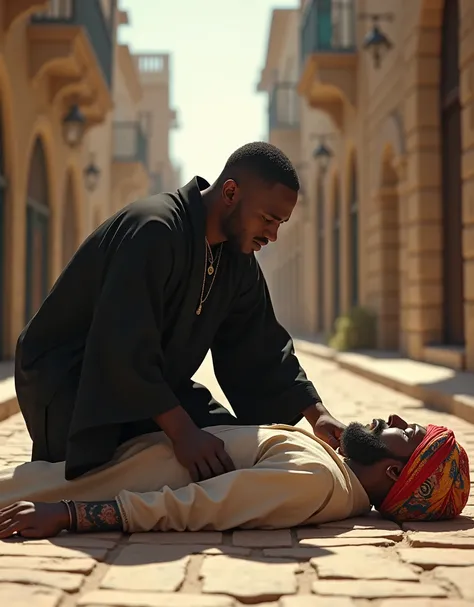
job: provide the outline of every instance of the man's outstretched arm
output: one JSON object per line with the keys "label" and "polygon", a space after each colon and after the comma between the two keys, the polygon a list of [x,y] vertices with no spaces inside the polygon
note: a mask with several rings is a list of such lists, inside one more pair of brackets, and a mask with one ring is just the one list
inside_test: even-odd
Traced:
{"label": "man's outstretched arm", "polygon": [[224,530],[242,526],[249,528],[284,528],[302,524],[325,505],[333,489],[333,479],[331,473],[324,466],[311,462],[293,469],[278,454],[249,469],[238,470],[175,490],[167,487],[160,491],[141,493],[122,491],[114,501],[90,502],[65,502],[53,504],[21,502],[0,511],[0,540],[9,537],[16,532],[25,537],[43,538],[55,536],[64,529],[74,532],[99,532],[119,530],[129,532],[201,530],[206,529]]}

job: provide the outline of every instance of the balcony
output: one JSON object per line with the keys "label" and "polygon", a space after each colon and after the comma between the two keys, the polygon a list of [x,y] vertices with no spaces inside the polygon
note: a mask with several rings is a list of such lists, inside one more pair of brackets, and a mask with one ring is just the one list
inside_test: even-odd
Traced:
{"label": "balcony", "polygon": [[282,149],[295,163],[298,159],[300,144],[300,102],[295,83],[275,83],[269,95],[269,107],[268,111],[269,129],[269,142]]}
{"label": "balcony", "polygon": [[140,79],[143,86],[152,85],[169,85],[169,55],[164,53],[148,53],[146,54],[134,54],[134,57],[138,71],[140,75]]}
{"label": "balcony", "polygon": [[150,185],[150,177],[148,169],[148,140],[143,130],[141,123],[136,121],[116,122],[113,129],[113,149],[112,182],[116,204],[119,203],[119,208],[125,204],[132,192],[135,197],[147,195]]}
{"label": "balcony", "polygon": [[143,131],[141,124],[137,121],[129,122],[118,122],[114,124],[113,156],[115,161],[126,163],[141,163],[144,167],[148,167],[148,141]]}
{"label": "balcony", "polygon": [[100,0],[50,0],[46,10],[33,14],[28,30],[28,45],[31,77],[34,84],[46,80],[51,103],[62,102],[66,108],[73,101],[79,104],[90,125],[102,122],[106,114],[112,107],[111,91],[113,51],[113,14],[107,17],[104,13]]}
{"label": "balcony", "polygon": [[301,38],[301,54],[302,68],[298,91],[311,106],[326,111],[341,129],[346,104],[356,107],[356,84],[357,56],[355,22],[355,0],[310,0],[302,17]]}
{"label": "balcony", "polygon": [[296,89],[296,85],[291,83],[279,83],[275,85],[270,93],[269,112],[269,130],[280,129],[298,129],[300,123],[299,100]]}

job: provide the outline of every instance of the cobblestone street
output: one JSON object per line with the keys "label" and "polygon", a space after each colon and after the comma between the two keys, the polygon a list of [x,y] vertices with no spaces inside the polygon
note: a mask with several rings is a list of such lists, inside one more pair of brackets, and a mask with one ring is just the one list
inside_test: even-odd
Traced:
{"label": "cobblestone street", "polygon": [[[464,517],[455,522],[407,524],[403,529],[376,516],[299,530],[263,531],[237,531],[230,533],[137,534],[129,537],[120,535],[62,536],[51,541],[5,541],[0,543],[0,605],[7,607],[119,606],[124,607],[233,607],[246,603],[269,607],[347,607],[367,604],[386,607],[436,607],[457,607],[474,604],[474,485],[471,485],[471,495]],[[340,369],[333,363],[302,354],[300,360],[331,411],[343,421],[366,421],[396,412],[410,422],[443,424],[453,428],[471,456],[471,474],[474,470],[474,426],[449,415],[427,410],[422,403]],[[3,467],[21,464],[29,459],[30,445],[21,417],[16,415],[0,424],[0,456]],[[224,398],[215,383],[210,361],[206,360],[196,378],[210,387],[218,399]]]}

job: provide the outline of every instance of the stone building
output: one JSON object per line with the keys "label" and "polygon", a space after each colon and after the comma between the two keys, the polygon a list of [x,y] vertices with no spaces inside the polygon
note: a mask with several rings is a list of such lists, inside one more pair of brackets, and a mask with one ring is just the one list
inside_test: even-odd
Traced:
{"label": "stone building", "polygon": [[[258,89],[269,93],[269,139],[286,151],[298,167],[304,191],[294,219],[281,229],[280,243],[268,248],[261,257],[280,319],[292,330],[307,335],[330,334],[336,318],[359,306],[376,313],[377,348],[398,351],[412,358],[456,368],[474,371],[474,1],[460,0],[301,0],[299,9],[273,11],[266,59]],[[274,114],[274,99],[280,94],[279,111]],[[296,95],[299,100],[297,115],[294,109]]]}
{"label": "stone building", "polygon": [[[170,158],[170,130],[177,127],[177,112],[169,107],[170,93],[170,55],[163,53],[132,54],[126,44],[118,44],[116,48],[116,58],[114,74],[114,106],[112,144],[111,199],[112,211],[118,210],[130,201],[144,196],[149,192],[171,191],[179,187],[177,170]],[[121,26],[130,24],[128,12],[120,10],[117,21]]]}
{"label": "stone building", "polygon": [[176,116],[169,106],[169,84],[168,55],[133,56],[127,46],[117,43],[118,28],[128,23],[128,14],[117,9],[116,0],[1,0],[0,5],[0,253],[0,359],[12,358],[18,333],[36,311],[61,271],[85,237],[108,216],[134,198],[154,191],[157,186],[175,188],[175,170],[169,156],[169,131],[176,123]]}

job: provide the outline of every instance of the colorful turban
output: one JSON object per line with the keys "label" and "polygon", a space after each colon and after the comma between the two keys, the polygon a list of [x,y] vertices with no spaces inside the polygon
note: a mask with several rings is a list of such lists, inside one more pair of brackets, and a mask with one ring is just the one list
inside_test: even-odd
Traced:
{"label": "colorful turban", "polygon": [[428,425],[426,436],[413,453],[379,509],[382,514],[399,522],[412,520],[425,521],[452,519],[461,513],[468,500],[470,488],[470,477],[468,456],[462,446],[456,441],[453,431],[441,426]]}

